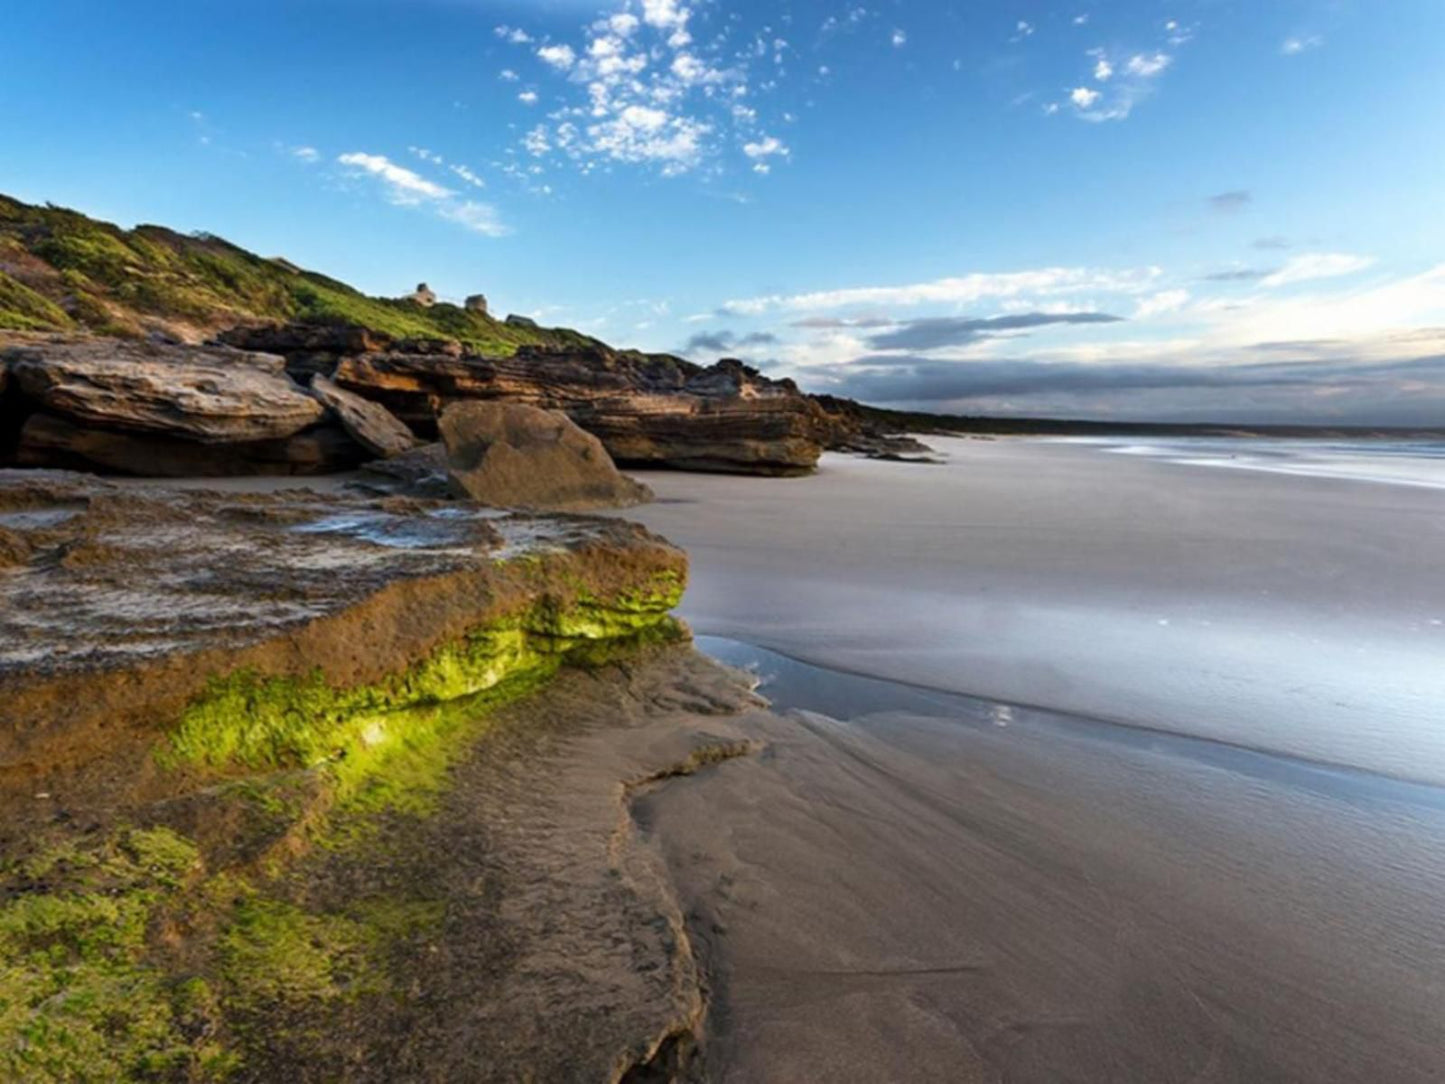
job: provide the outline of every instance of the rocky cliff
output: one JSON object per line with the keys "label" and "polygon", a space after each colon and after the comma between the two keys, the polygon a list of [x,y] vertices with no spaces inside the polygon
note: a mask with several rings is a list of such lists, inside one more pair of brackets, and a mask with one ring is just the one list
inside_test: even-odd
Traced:
{"label": "rocky cliff", "polygon": [[[57,207],[38,208],[0,197],[0,347],[25,340],[0,361],[0,456],[27,465],[80,466],[140,474],[316,473],[348,468],[377,453],[404,450],[407,434],[339,391],[391,410],[417,437],[434,437],[439,411],[460,399],[494,399],[560,410],[600,439],[619,464],[776,475],[808,473],[838,425],[788,381],[773,381],[735,361],[704,368],[676,357],[621,351],[567,329],[541,327],[526,318],[494,319],[480,303],[463,307],[373,298],[283,261],[263,259],[211,236],[185,236],[151,225],[127,231]],[[282,399],[311,417],[305,425],[270,416]],[[233,401],[254,394],[264,395],[250,412]],[[177,401],[163,401],[173,385]]]}

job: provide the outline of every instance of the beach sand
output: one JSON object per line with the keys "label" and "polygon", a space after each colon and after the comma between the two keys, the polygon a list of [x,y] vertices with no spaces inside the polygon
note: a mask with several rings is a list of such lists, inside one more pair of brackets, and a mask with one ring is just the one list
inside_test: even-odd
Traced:
{"label": "beach sand", "polygon": [[750,714],[737,725],[764,751],[667,784],[637,803],[637,821],[663,851],[711,980],[707,1070],[726,1081],[1437,1081],[1445,1078],[1444,794],[1445,712],[1445,580],[1438,571],[1445,494],[1425,488],[1192,466],[1063,443],[945,442],[953,462],[936,468],[828,458],[818,479],[786,482],[648,474],[663,502],[633,514],[690,549],[694,578],[684,611],[700,631],[776,647],[792,659],[706,638],[704,649],[758,670],[782,714]]}
{"label": "beach sand", "polygon": [[743,640],[827,667],[1212,739],[1445,784],[1445,580],[1445,489],[1182,464],[1074,443],[1025,440],[938,440],[951,461],[938,467],[827,456],[815,478],[777,481],[650,472],[639,475],[658,492],[660,503],[627,512],[688,549],[694,570],[682,613],[699,632]]}

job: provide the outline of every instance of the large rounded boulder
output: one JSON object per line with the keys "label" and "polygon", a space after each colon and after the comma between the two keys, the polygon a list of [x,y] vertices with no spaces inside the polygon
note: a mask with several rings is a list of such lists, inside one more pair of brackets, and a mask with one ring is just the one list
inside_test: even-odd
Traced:
{"label": "large rounded boulder", "polygon": [[602,443],[561,413],[514,403],[469,400],[446,407],[438,422],[447,451],[451,484],[458,494],[497,507],[552,511],[578,511],[631,506],[653,499],[650,489],[619,472]]}

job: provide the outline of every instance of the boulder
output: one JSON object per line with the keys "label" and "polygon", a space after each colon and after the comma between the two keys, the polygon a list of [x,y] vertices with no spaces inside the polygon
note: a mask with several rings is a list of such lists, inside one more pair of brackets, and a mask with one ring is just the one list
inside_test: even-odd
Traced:
{"label": "boulder", "polygon": [[468,402],[451,405],[441,414],[440,429],[448,454],[451,481],[458,493],[492,506],[538,510],[577,511],[634,505],[653,499],[650,489],[620,473],[600,441],[577,426],[565,414],[514,403]]}
{"label": "boulder", "polygon": [[524,316],[516,314],[509,314],[504,321],[506,325],[517,328],[536,330],[539,326],[534,319]]}
{"label": "boulder", "polygon": [[284,358],[217,347],[197,347],[85,338],[13,348],[5,354],[12,374],[22,391],[39,409],[85,427],[218,444],[286,439],[320,421],[326,409],[286,375]]}
{"label": "boulder", "polygon": [[317,375],[312,378],[310,385],[313,394],[332,411],[346,431],[360,444],[378,456],[386,458],[402,454],[414,448],[418,442],[410,429],[382,406],[341,388],[323,376]]}
{"label": "boulder", "polygon": [[350,483],[356,488],[380,494],[396,494],[433,499],[446,499],[455,495],[449,476],[449,463],[445,447],[440,441],[420,446],[406,453],[387,459],[372,460],[362,466],[360,478]]}

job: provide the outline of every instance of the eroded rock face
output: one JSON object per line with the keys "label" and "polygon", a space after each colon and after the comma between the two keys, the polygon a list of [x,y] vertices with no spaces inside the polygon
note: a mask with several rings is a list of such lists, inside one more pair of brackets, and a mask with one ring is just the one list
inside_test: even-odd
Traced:
{"label": "eroded rock face", "polygon": [[758,474],[802,474],[814,469],[822,448],[817,432],[817,409],[788,382],[770,381],[738,362],[723,362],[706,369],[666,355],[621,354],[593,347],[557,350],[523,347],[511,358],[391,351],[347,357],[334,374],[337,384],[382,403],[419,432],[435,425],[442,410],[450,403],[470,399],[503,400],[565,412],[581,427],[598,437],[617,463]]}
{"label": "eroded rock face", "polygon": [[286,371],[295,379],[304,383],[316,374],[331,375],[342,357],[389,348],[393,341],[391,337],[356,325],[291,323],[241,326],[221,332],[216,338],[217,343],[244,350],[283,355],[286,359]]}
{"label": "eroded rock face", "polygon": [[[472,694],[505,677],[510,663],[589,641],[624,636],[665,622],[685,583],[686,555],[640,527],[612,520],[508,516],[441,502],[325,496],[303,490],[239,496],[110,483],[63,472],[0,471],[0,697],[0,795],[12,784],[31,785],[115,756],[127,745],[146,747],[228,675],[250,674],[256,682],[318,682],[329,691],[375,688],[357,701],[371,710]],[[210,719],[217,719],[216,743],[250,733],[245,720],[206,714],[190,739],[204,756]],[[249,693],[233,711],[251,711]]]}
{"label": "eroded rock face", "polygon": [[285,439],[320,421],[326,409],[286,376],[284,358],[227,349],[101,339],[57,341],[7,351],[9,370],[26,396],[42,410],[85,426],[130,433],[150,434],[216,444]]}
{"label": "eroded rock face", "polygon": [[88,427],[45,413],[32,414],[21,426],[14,461],[21,466],[60,468],[159,478],[202,477],[235,477],[261,475],[321,475],[354,469],[372,456],[339,425],[318,425],[281,440],[212,444]]}
{"label": "eroded rock face", "polygon": [[342,426],[358,443],[381,458],[390,458],[412,450],[419,443],[408,427],[383,407],[345,390],[323,376],[317,375],[312,378],[310,387],[313,394],[334,413]]}
{"label": "eroded rock face", "polygon": [[563,413],[513,403],[463,402],[448,406],[440,417],[440,429],[447,450],[451,483],[459,493],[491,506],[551,511],[579,511],[635,505],[653,499],[650,489],[620,473],[600,441],[580,428]]}

